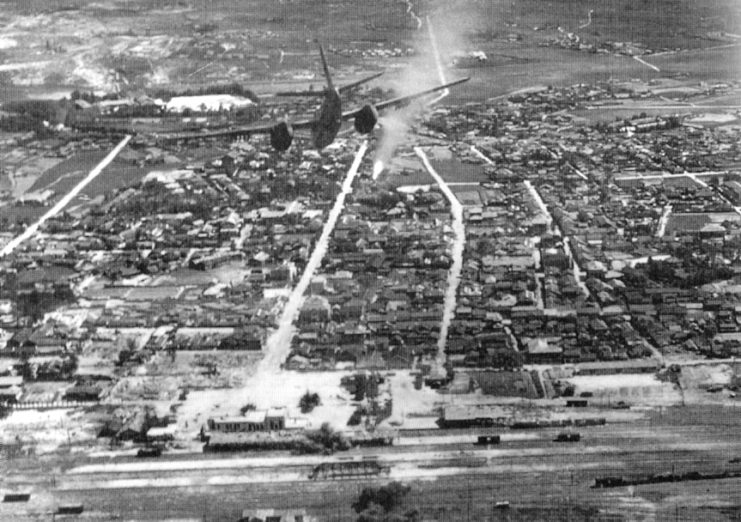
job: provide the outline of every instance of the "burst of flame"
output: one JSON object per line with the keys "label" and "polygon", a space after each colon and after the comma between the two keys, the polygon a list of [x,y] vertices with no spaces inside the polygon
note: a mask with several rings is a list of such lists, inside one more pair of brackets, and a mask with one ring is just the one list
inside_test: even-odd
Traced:
{"label": "burst of flame", "polygon": [[384,169],[384,165],[383,161],[379,160],[374,161],[373,170],[373,175],[371,179],[376,180],[381,173],[382,173]]}

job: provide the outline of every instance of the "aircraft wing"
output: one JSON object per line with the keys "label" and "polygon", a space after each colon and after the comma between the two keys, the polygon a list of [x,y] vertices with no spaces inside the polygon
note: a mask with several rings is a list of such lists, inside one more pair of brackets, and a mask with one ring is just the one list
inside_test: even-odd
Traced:
{"label": "aircraft wing", "polygon": [[[378,111],[388,108],[403,105],[414,99],[436,92],[446,89],[450,87],[464,83],[470,80],[470,77],[466,77],[425,90],[391,99],[383,101],[375,105],[375,107]],[[353,110],[344,112],[342,116],[343,119],[348,119],[353,117],[362,109],[355,109]]]}
{"label": "aircraft wing", "polygon": [[[263,123],[233,127],[224,129],[209,131],[208,130],[191,132],[177,132],[165,134],[158,134],[155,138],[159,141],[177,141],[181,140],[185,141],[189,140],[230,136],[249,136],[255,134],[268,134],[281,121],[272,121]],[[293,129],[306,129],[311,128],[314,123],[314,120],[300,120],[293,122],[288,122]]]}

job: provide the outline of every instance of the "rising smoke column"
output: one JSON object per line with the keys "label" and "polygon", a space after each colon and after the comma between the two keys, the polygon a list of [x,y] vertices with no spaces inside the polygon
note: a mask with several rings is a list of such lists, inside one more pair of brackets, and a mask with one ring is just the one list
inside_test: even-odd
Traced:
{"label": "rising smoke column", "polygon": [[[396,84],[396,90],[403,95],[435,86],[446,81],[440,53],[440,45],[449,51],[461,48],[459,36],[454,32],[459,25],[455,23],[446,23],[446,30],[440,31],[437,27],[433,28],[430,17],[426,17],[428,31],[419,31],[419,42],[416,47],[421,50],[421,54],[409,64]],[[418,100],[406,107],[389,113],[379,118],[381,132],[374,159],[373,178],[376,179],[390,160],[398,146],[403,142],[414,119],[420,115],[425,106],[439,101],[448,94],[447,88],[432,100],[426,103],[422,100]]]}
{"label": "rising smoke column", "polygon": [[373,177],[374,181],[378,177],[393,155],[396,149],[404,140],[411,125],[413,118],[421,109],[420,103],[414,103],[406,107],[391,112],[379,118],[379,123],[382,127],[380,138],[376,147],[373,170]]}

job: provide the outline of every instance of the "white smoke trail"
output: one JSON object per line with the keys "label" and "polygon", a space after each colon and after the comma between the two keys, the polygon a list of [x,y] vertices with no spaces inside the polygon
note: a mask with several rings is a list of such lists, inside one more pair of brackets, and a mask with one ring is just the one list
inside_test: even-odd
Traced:
{"label": "white smoke trail", "polygon": [[240,390],[234,390],[241,398],[240,403],[251,401],[260,407],[281,406],[289,406],[286,404],[276,404],[276,394],[273,387],[281,381],[281,364],[286,361],[291,349],[291,341],[296,330],[294,324],[304,300],[304,295],[315,273],[320,267],[328,248],[330,237],[345,205],[346,198],[352,191],[352,186],[363,158],[367,150],[368,142],[364,141],[356,153],[354,160],[343,182],[342,187],[328,216],[321,234],[301,276],[284,307],[278,322],[278,327],[266,340],[265,353],[254,376],[250,378]]}
{"label": "white smoke trail", "polygon": [[578,26],[579,30],[587,27],[592,24],[592,15],[594,11],[593,9],[590,9],[588,13],[588,20],[584,23]]}
{"label": "white smoke trail", "polygon": [[383,170],[386,163],[393,155],[396,149],[403,141],[407,133],[412,115],[407,113],[411,111],[411,106],[395,111],[391,112],[379,119],[380,124],[382,128],[382,134],[376,149],[375,159],[373,169],[373,179],[376,180]]}
{"label": "white smoke trail", "polygon": [[[433,51],[436,66],[441,84],[446,83],[445,75],[440,56],[439,49],[437,45],[437,40],[432,27],[429,17],[426,17],[429,35]],[[441,93],[441,94],[431,101],[429,105],[433,105],[449,95],[449,89],[445,88]]]}
{"label": "white smoke trail", "polygon": [[[374,160],[373,173],[374,181],[380,175],[400,144],[402,144],[414,118],[420,115],[425,104],[417,102],[399,110],[391,112],[379,119],[379,123],[382,129]],[[424,57],[420,63],[413,64],[402,79],[406,91],[411,92],[415,90],[419,90],[421,86],[425,85],[433,86],[438,80],[441,84],[446,82],[443,65],[438,46],[436,36],[429,17],[426,17],[432,55],[437,73],[437,80],[427,81],[430,69],[425,63]],[[441,93],[428,103],[427,106],[435,104],[449,95],[449,89],[444,89]]]}
{"label": "white smoke trail", "polygon": [[422,25],[422,21],[419,17],[413,10],[413,5],[411,1],[412,0],[401,0],[407,5],[407,9],[406,14],[410,15],[415,21],[417,25],[416,29],[418,30],[420,29]]}

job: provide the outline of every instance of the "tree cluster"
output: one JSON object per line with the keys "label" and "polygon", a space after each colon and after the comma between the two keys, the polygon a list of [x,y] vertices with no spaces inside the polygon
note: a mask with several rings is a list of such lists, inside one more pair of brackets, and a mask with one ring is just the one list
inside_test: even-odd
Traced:
{"label": "tree cluster", "polygon": [[129,214],[135,217],[145,216],[162,213],[181,213],[188,212],[192,213],[195,219],[209,219],[214,209],[220,202],[215,195],[205,193],[199,194],[188,194],[174,198],[170,190],[161,182],[152,180],[143,184],[142,189],[139,193],[120,203],[116,210],[120,214]]}
{"label": "tree cluster", "polygon": [[337,432],[327,423],[323,423],[318,430],[310,431],[305,433],[306,440],[301,444],[296,447],[297,452],[302,453],[321,453],[330,454],[336,451],[345,451],[351,448],[350,444],[347,440],[341,433]]}
{"label": "tree cluster", "polygon": [[55,101],[51,100],[24,100],[6,103],[2,110],[8,114],[0,118],[0,130],[11,132],[22,132],[33,131],[44,135],[50,130],[44,125],[45,121],[51,126],[65,122],[70,105],[68,100]]}
{"label": "tree cluster", "polygon": [[251,90],[244,87],[240,84],[236,82],[224,84],[211,85],[197,89],[188,89],[181,91],[177,91],[166,89],[157,89],[152,93],[152,97],[168,100],[177,96],[198,96],[223,94],[244,97],[249,99],[256,103],[259,103],[259,96]]}
{"label": "tree cluster", "polygon": [[321,404],[321,401],[318,394],[307,391],[304,395],[300,398],[299,405],[301,412],[305,414],[310,412],[317,406]]}
{"label": "tree cluster", "polygon": [[358,499],[352,506],[358,515],[357,522],[410,522],[419,520],[418,510],[409,510],[402,512],[404,501],[411,488],[399,482],[395,481],[378,488],[369,487],[363,489]]}
{"label": "tree cluster", "polygon": [[247,403],[241,407],[239,411],[243,415],[250,411],[255,411],[257,406],[253,403]]}
{"label": "tree cluster", "polygon": [[683,280],[679,280],[676,276],[676,270],[673,264],[664,261],[656,260],[649,258],[646,268],[646,273],[652,280],[661,282],[665,284],[676,285],[685,288],[695,288],[716,281],[729,279],[733,277],[733,270],[727,266],[721,265],[713,265],[709,261],[705,261],[704,265],[695,262],[693,266],[685,266],[685,270],[689,273],[688,277]]}
{"label": "tree cluster", "polygon": [[85,101],[91,104],[104,100],[115,100],[120,98],[119,94],[115,93],[108,93],[101,96],[97,96],[96,94],[91,91],[85,91],[75,90],[70,94],[70,98],[72,101],[81,100]]}

